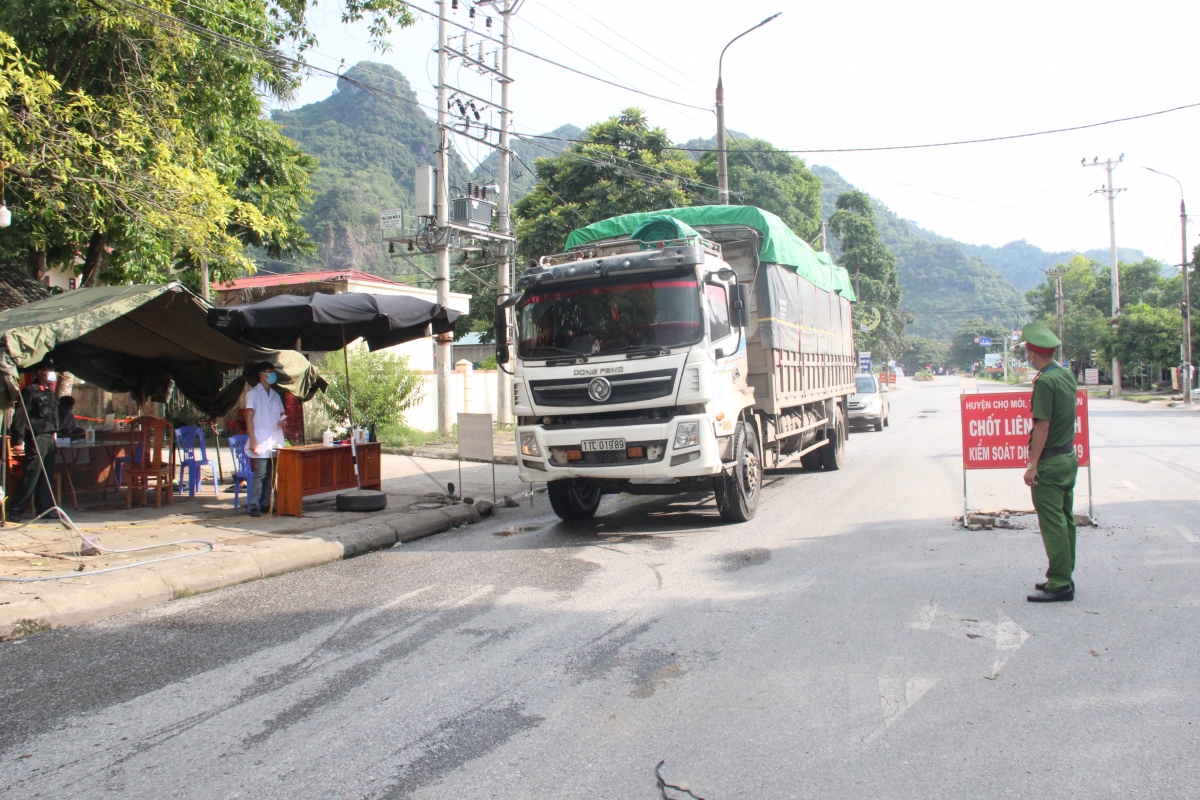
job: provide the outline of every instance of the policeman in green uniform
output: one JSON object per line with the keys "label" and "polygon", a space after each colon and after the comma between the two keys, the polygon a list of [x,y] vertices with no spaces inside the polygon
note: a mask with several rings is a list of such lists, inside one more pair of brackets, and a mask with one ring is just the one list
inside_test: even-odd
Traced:
{"label": "policeman in green uniform", "polygon": [[1073,580],[1076,552],[1076,526],[1074,516],[1074,490],[1078,468],[1078,462],[1074,446],[1076,415],[1076,382],[1073,374],[1054,360],[1054,351],[1062,343],[1047,327],[1039,323],[1031,323],[1023,328],[1022,334],[1031,364],[1037,369],[1032,399],[1033,429],[1031,433],[1029,459],[1023,482],[1030,487],[1049,564],[1045,581],[1035,584],[1035,593],[1027,596],[1029,602],[1073,601],[1075,588]]}

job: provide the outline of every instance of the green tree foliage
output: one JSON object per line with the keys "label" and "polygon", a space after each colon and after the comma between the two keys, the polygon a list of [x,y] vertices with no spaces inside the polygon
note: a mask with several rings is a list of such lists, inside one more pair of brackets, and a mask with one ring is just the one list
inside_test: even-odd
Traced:
{"label": "green tree foliage", "polygon": [[377,427],[398,424],[401,420],[403,412],[422,401],[424,376],[408,368],[407,358],[389,353],[385,350],[372,352],[363,346],[351,346],[349,353],[349,388],[344,364],[343,351],[327,354],[323,373],[329,383],[329,388],[322,396],[322,402],[331,420],[345,430],[349,429],[350,419],[347,395],[352,399],[355,425],[366,428],[373,425]]}
{"label": "green tree foliage", "polygon": [[514,206],[521,256],[530,257],[561,251],[570,231],[599,220],[623,214],[690,205],[698,180],[694,163],[678,151],[669,149],[671,142],[663,128],[651,128],[642,110],[630,108],[605,121],[590,126],[580,137],[587,142],[573,144],[558,156],[537,159],[534,166],[539,181],[536,187]]}
{"label": "green tree foliage", "polygon": [[1105,350],[1125,364],[1175,364],[1179,362],[1182,333],[1182,317],[1177,309],[1157,308],[1144,304],[1136,304],[1122,308],[1119,323],[1110,336]]}
{"label": "green tree foliage", "polygon": [[846,192],[838,198],[835,211],[830,221],[830,230],[840,240],[842,253],[838,263],[849,272],[858,300],[855,310],[856,319],[861,323],[855,331],[855,345],[857,350],[868,350],[882,358],[894,358],[904,351],[904,332],[905,316],[899,309],[901,291],[896,269],[896,258],[885,246],[878,230],[869,198],[863,192]]}
{"label": "green tree foliage", "polygon": [[[1111,324],[1111,267],[1078,254],[1067,263],[1059,265],[1044,281],[1026,294],[1035,316],[1054,330],[1058,327],[1055,275],[1061,275],[1064,301],[1063,358],[1078,364],[1089,361],[1094,350],[1102,363],[1116,357],[1129,365],[1174,365],[1179,361],[1182,336],[1182,316],[1179,309],[1182,292],[1182,276],[1163,277],[1163,264],[1153,259],[1119,265],[1119,273],[1122,308],[1115,329]],[[1200,298],[1200,292],[1192,286],[1193,302]],[[1193,338],[1199,329],[1193,319]]]}
{"label": "green tree foliage", "polygon": [[[51,263],[74,265],[82,257],[85,280],[101,269],[110,281],[164,279],[172,270],[193,268],[201,258],[208,259],[218,280],[252,266],[243,253],[247,244],[277,255],[306,247],[299,217],[308,202],[308,182],[313,163],[262,116],[264,95],[286,100],[302,78],[283,52],[302,50],[316,42],[307,24],[308,0],[227,0],[217,14],[198,4],[148,0],[141,5],[81,3],[70,0],[26,0],[0,5],[0,155],[14,224],[0,242],[3,254],[27,259],[35,275]],[[371,18],[372,36],[381,47],[392,25],[412,22],[405,5],[397,0],[344,0],[343,21]],[[232,45],[207,32],[247,42],[251,47]]]}
{"label": "green tree foliage", "polygon": [[[1004,328],[977,318],[964,321],[956,331],[950,343],[949,354],[950,363],[962,369],[967,369],[977,362],[983,362],[985,353],[1002,353],[1004,349],[1003,337],[1008,334]],[[980,346],[974,339],[988,336],[994,343],[989,347]]]}
{"label": "green tree foliage", "polygon": [[[821,208],[821,181],[807,167],[802,159],[780,151],[768,142],[761,139],[729,139],[728,168],[730,189],[740,203],[759,207],[776,214],[805,241],[814,241],[819,233]],[[715,151],[701,154],[697,168],[701,181],[712,186],[717,185],[718,155]],[[717,195],[715,189],[704,189],[706,202],[717,203]]]}
{"label": "green tree foliage", "polygon": [[949,366],[950,360],[950,347],[948,343],[930,338],[918,336],[906,336],[906,348],[898,359],[909,375],[928,366],[936,368]]}

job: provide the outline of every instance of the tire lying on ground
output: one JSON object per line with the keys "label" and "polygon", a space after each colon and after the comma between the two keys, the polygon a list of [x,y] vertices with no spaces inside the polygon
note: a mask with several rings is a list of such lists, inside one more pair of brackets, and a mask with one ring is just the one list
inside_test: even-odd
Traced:
{"label": "tire lying on ground", "polygon": [[359,489],[345,492],[337,495],[335,503],[337,510],[341,511],[364,512],[380,511],[387,506],[387,495],[381,491]]}

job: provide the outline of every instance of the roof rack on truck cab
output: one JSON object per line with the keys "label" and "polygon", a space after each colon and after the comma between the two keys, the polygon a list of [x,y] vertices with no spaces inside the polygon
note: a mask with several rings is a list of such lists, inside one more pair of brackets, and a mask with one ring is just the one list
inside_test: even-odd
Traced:
{"label": "roof rack on truck cab", "polygon": [[641,251],[696,245],[702,247],[704,251],[718,259],[722,258],[721,244],[698,237],[647,242],[626,237],[622,237],[593,242],[562,253],[544,256],[538,259],[538,266],[551,267],[574,261]]}

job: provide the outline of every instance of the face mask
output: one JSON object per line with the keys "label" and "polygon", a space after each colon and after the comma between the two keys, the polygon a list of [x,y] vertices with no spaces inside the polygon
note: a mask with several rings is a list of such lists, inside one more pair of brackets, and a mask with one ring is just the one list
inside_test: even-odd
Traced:
{"label": "face mask", "polygon": [[57,378],[57,373],[52,371],[47,374],[46,379],[48,383],[52,383],[56,382]]}
{"label": "face mask", "polygon": [[268,373],[266,378],[268,384],[273,385],[277,383],[277,377],[275,373]]}

